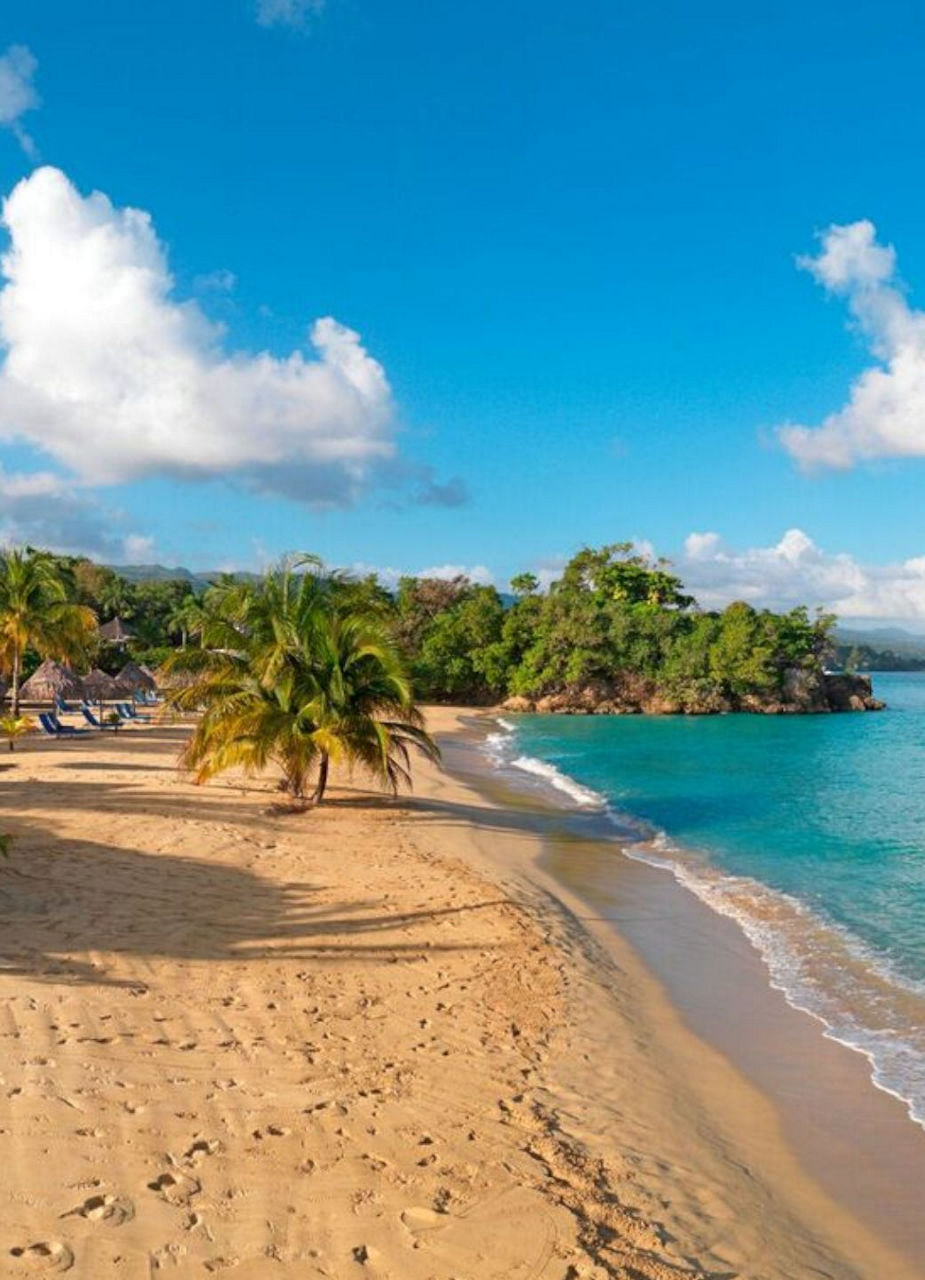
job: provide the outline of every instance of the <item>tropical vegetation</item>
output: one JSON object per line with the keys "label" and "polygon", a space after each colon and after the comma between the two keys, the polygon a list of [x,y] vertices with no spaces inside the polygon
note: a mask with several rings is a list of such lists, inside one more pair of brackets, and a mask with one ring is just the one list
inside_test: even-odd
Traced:
{"label": "tropical vegetation", "polygon": [[41,658],[48,657],[69,662],[81,661],[91,653],[97,630],[97,618],[92,609],[72,598],[73,586],[54,558],[47,553],[30,549],[11,548],[0,553],[0,668],[10,676],[11,714],[15,718],[19,717],[21,684],[24,658],[29,651]]}
{"label": "tropical vegetation", "polygon": [[[581,549],[545,587],[529,571],[514,576],[508,596],[467,578],[406,577],[388,588],[377,577],[324,573],[317,561],[302,557],[265,576],[229,575],[131,577],[91,561],[30,551],[7,551],[0,562],[0,666],[16,687],[46,655],[95,663],[114,675],[129,657],[152,668],[165,664],[197,690],[179,699],[189,707],[202,695],[203,725],[189,762],[204,776],[231,755],[282,758],[284,728],[289,737],[284,770],[291,793],[305,800],[325,761],[363,753],[382,762],[382,743],[364,720],[364,705],[377,706],[383,724],[412,710],[416,700],[487,704],[512,696],[535,701],[575,690],[632,690],[654,708],[687,710],[750,709],[787,697],[795,676],[817,680],[832,654],[832,617],[797,608],[779,614],[738,601],[719,611],[700,608],[666,562],[642,555],[629,543]],[[132,635],[128,647],[102,643],[91,622],[94,616],[103,624],[118,616]],[[403,768],[400,732],[389,729],[390,770]],[[244,745],[232,747],[229,717],[217,707],[234,708]],[[409,730],[420,726],[408,715]]]}

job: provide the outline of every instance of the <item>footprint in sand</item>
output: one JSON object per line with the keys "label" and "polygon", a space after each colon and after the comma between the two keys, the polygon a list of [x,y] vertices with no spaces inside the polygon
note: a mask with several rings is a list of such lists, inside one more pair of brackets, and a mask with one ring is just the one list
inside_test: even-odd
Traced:
{"label": "footprint in sand", "polygon": [[424,1233],[442,1228],[445,1224],[446,1220],[444,1216],[431,1209],[423,1207],[415,1207],[405,1210],[401,1215],[401,1220],[411,1233],[416,1236]]}
{"label": "footprint in sand", "polygon": [[258,1140],[262,1140],[268,1137],[281,1137],[288,1136],[291,1131],[285,1127],[271,1124],[267,1126],[263,1130],[259,1129],[253,1131],[253,1137]]}
{"label": "footprint in sand", "polygon": [[79,1216],[91,1221],[105,1222],[116,1227],[134,1218],[135,1212],[133,1203],[127,1197],[98,1194],[90,1197],[80,1205],[62,1215],[62,1217]]}
{"label": "footprint in sand", "polygon": [[9,1250],[10,1256],[22,1264],[30,1271],[66,1271],[73,1267],[75,1260],[73,1252],[68,1245],[59,1241],[43,1241],[24,1246],[18,1246]]}
{"label": "footprint in sand", "polygon": [[164,1200],[173,1205],[186,1205],[193,1198],[201,1192],[201,1185],[198,1180],[183,1174],[165,1171],[147,1185],[148,1189],[160,1195]]}
{"label": "footprint in sand", "polygon": [[184,1161],[188,1164],[195,1166],[201,1163],[203,1159],[218,1153],[221,1149],[221,1143],[217,1140],[201,1139],[193,1142],[184,1154]]}

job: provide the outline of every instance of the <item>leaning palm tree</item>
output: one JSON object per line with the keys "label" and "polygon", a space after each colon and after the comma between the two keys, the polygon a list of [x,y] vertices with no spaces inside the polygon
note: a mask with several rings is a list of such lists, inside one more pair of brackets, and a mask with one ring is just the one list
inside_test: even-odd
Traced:
{"label": "leaning palm tree", "polygon": [[318,692],[309,714],[318,724],[312,738],[319,752],[319,768],[313,803],[322,801],[327,784],[330,763],[342,761],[363,766],[396,794],[402,784],[411,785],[410,756],[412,749],[435,761],[439,756],[438,749],[424,728],[423,719],[414,704],[411,687],[395,644],[377,617],[353,611],[344,613],[335,607],[325,614],[316,653],[315,674]]}
{"label": "leaning palm tree", "polygon": [[27,649],[34,649],[42,656],[68,662],[80,660],[87,655],[97,630],[97,617],[89,608],[69,602],[65,582],[52,556],[45,552],[14,548],[0,553],[0,668],[11,675],[10,686],[11,713],[14,718],[19,716],[23,656]]}
{"label": "leaning palm tree", "polygon": [[[256,774],[272,763],[282,768],[284,788],[305,806],[323,799],[331,760],[358,762],[370,768],[393,789],[410,780],[409,748],[416,748],[435,758],[437,749],[424,730],[395,648],[375,619],[343,608],[343,578],[324,572],[315,558],[303,556],[283,563],[258,584],[224,583],[208,592],[203,606],[202,648],[177,652],[166,661],[167,673],[183,673],[186,679],[168,692],[168,703],[179,710],[201,710],[201,717],[182,757],[201,783],[232,766]],[[309,779],[317,764],[318,774],[312,795],[308,794]]]}

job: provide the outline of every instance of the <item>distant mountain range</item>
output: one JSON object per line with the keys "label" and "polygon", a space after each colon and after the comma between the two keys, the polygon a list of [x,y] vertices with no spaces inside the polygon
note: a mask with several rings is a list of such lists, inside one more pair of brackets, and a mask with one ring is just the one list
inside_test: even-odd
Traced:
{"label": "distant mountain range", "polygon": [[864,630],[839,626],[835,630],[835,641],[838,646],[863,648],[879,652],[890,652],[899,657],[925,659],[925,636],[915,634],[897,626],[889,626]]}
{"label": "distant mountain range", "polygon": [[[221,570],[193,572],[184,567],[168,567],[157,564],[140,564],[136,565],[113,565],[107,566],[130,582],[147,581],[186,581],[196,591],[202,591],[221,576]],[[256,579],[259,575],[240,571],[236,576],[245,579]]]}

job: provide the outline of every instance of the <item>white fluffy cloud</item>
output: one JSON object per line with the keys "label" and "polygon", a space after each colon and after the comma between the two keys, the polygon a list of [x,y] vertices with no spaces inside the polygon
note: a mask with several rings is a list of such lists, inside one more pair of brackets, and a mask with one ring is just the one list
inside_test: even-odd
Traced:
{"label": "white fluffy cloud", "polygon": [[358,334],[329,317],[316,320],[309,331],[314,355],[231,354],[223,348],[221,328],[211,323],[195,302],[176,300],[164,250],[147,212],[115,207],[102,192],[83,197],[61,171],[45,166],[19,183],[4,203],[3,220],[11,241],[0,263],[6,282],[0,294],[0,340],[6,352],[0,375],[0,438],[26,440],[59,462],[82,484],[112,484],[156,474],[192,479],[223,476],[255,488],[323,505],[351,502],[377,468],[396,466],[393,399],[383,367],[365,351]]}
{"label": "white fluffy cloud", "polygon": [[744,600],[755,605],[786,609],[801,604],[833,610],[842,618],[911,619],[925,617],[925,555],[888,565],[864,565],[846,553],[827,553],[800,529],[790,529],[776,545],[736,550],[728,547],[716,533],[693,533],[686,539],[683,555],[676,560],[676,570],[704,608],[719,608],[734,600]]}
{"label": "white fluffy cloud", "polygon": [[866,220],[843,226],[832,225],[823,236],[819,256],[798,260],[828,292],[845,297],[854,322],[879,363],[862,373],[852,386],[848,403],[817,426],[785,425],[778,433],[785,448],[803,465],[847,468],[860,461],[886,457],[925,456],[925,314],[910,307],[897,278],[895,249],[877,242],[875,225]]}
{"label": "white fluffy cloud", "polygon": [[300,28],[305,26],[311,17],[321,12],[325,4],[325,0],[257,0],[256,11],[258,23],[265,26],[283,25]]}
{"label": "white fluffy cloud", "polygon": [[32,81],[37,65],[35,57],[26,46],[12,44],[0,58],[0,125],[11,129],[29,156],[35,153],[34,143],[21,124],[21,117],[28,111],[39,105],[39,97]]}

